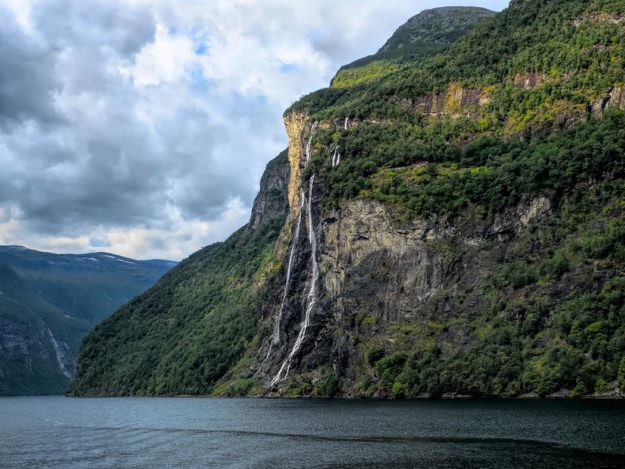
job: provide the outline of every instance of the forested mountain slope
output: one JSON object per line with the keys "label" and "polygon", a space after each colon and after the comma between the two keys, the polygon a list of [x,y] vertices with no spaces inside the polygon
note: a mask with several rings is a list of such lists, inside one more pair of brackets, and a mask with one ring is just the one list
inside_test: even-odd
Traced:
{"label": "forested mountain slope", "polygon": [[75,354],[78,349],[80,338],[87,333],[88,327],[86,322],[67,316],[64,312],[43,300],[25,285],[13,270],[0,264],[0,352],[0,395],[45,394],[61,394],[66,391],[68,382],[74,367]]}
{"label": "forested mountain slope", "polygon": [[[218,267],[222,257],[215,257],[197,273],[181,265],[179,272],[189,273],[183,290],[164,278],[159,287],[181,293],[174,305],[162,307],[145,296],[134,303],[136,310],[152,312],[134,318],[132,309],[119,312],[84,343],[73,391],[77,394],[161,394],[206,393],[236,395],[384,397],[621,395],[625,385],[625,217],[625,14],[622,1],[516,0],[503,12],[486,19],[446,48],[399,60],[401,66],[371,79],[339,83],[302,98],[285,112],[290,169],[286,189],[289,211],[280,233],[267,240],[264,261],[251,263],[248,254],[256,240],[235,235],[228,245],[228,271]],[[217,314],[228,322],[216,337],[203,335],[203,349],[144,340],[154,321],[169,326],[163,337],[180,328],[173,314],[180,306],[189,324],[215,323]],[[188,300],[207,291],[204,285],[212,278],[211,298],[226,293],[252,274],[255,284],[243,283],[245,304],[219,310]],[[132,339],[139,342],[130,353],[114,354],[112,345]],[[239,335],[233,317],[251,326]],[[189,341],[199,326],[176,337]],[[179,364],[175,370],[159,365],[165,361]],[[131,337],[124,334],[130,325],[137,325]],[[219,284],[227,271],[231,282]],[[137,380],[138,370],[150,380]]]}
{"label": "forested mountain slope", "polygon": [[152,286],[166,271],[177,264],[166,260],[137,260],[107,253],[71,254],[54,254],[37,251],[18,246],[0,246],[0,264],[10,267],[18,273],[24,282],[42,298],[76,318],[84,320],[92,327],[108,316],[121,305]]}
{"label": "forested mountain slope", "polygon": [[258,310],[262,308],[262,299],[267,290],[267,278],[276,274],[281,264],[274,258],[276,242],[288,210],[286,195],[289,173],[287,153],[283,152],[269,164],[261,182],[261,191],[256,200],[250,223],[235,233],[227,241],[209,246],[191,256],[169,272],[150,290],[132,301],[98,326],[87,338],[80,352],[77,376],[72,386],[72,393],[79,394],[113,395],[144,394],[209,394],[215,382],[237,361],[257,333]]}

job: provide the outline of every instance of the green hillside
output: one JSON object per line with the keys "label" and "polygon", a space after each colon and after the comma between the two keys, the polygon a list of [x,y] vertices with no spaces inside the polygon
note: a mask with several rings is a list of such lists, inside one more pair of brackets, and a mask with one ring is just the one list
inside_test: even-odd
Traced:
{"label": "green hillside", "polygon": [[235,233],[227,241],[209,246],[191,256],[164,276],[155,287],[126,305],[98,326],[86,339],[80,352],[78,373],[72,385],[72,393],[103,395],[154,394],[205,394],[211,391],[212,386],[239,358],[256,334],[262,297],[267,288],[263,280],[280,268],[274,259],[276,242],[287,211],[285,190],[288,178],[288,161],[285,151],[267,166],[251,222]]}
{"label": "green hillside", "polygon": [[23,282],[43,299],[76,318],[82,319],[93,326],[108,316],[119,306],[147,289],[170,268],[177,264],[171,261],[157,260],[141,261],[105,253],[94,253],[77,255],[67,254],[53,254],[36,251],[17,246],[0,246],[0,264],[9,266],[19,274]]}
{"label": "green hillside", "polygon": [[78,349],[80,340],[88,331],[88,325],[83,321],[69,316],[59,309],[43,300],[25,285],[14,271],[4,266],[0,265],[0,365],[0,395],[44,394],[62,394],[66,389],[73,366],[73,361]]}

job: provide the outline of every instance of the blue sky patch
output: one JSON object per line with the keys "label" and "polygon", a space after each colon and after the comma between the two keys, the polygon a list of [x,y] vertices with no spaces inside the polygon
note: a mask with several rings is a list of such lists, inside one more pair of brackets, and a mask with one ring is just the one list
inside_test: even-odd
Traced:
{"label": "blue sky patch", "polygon": [[297,64],[287,63],[281,63],[280,67],[279,68],[281,72],[289,74],[292,73],[296,72],[299,68]]}

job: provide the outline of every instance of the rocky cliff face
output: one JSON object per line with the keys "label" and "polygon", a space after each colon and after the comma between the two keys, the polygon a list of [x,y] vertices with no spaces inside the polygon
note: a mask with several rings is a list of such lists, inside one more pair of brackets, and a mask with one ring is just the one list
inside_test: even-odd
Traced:
{"label": "rocky cliff face", "polygon": [[[247,367],[225,377],[219,389],[228,395],[232,382],[251,378],[255,383],[246,388],[251,395],[322,395],[329,379],[336,386],[331,392],[352,397],[371,395],[371,390],[359,388],[359,380],[368,377],[376,379],[366,356],[371,344],[380,341],[380,350],[410,350],[410,344],[396,344],[394,329],[447,320],[451,316],[478,311],[485,303],[478,293],[466,302],[467,292],[480,290],[505,250],[526,232],[531,225],[548,219],[551,209],[549,200],[541,196],[487,220],[465,219],[458,224],[421,220],[401,221],[396,209],[371,200],[353,200],[342,205],[340,209],[328,211],[322,208],[323,181],[309,179],[308,191],[301,191],[306,185],[302,176],[308,163],[309,142],[318,124],[312,122],[304,115],[286,115],[285,122],[290,141],[290,179],[288,184],[291,210],[282,236],[291,248],[283,253],[283,271],[273,280],[260,331],[258,345],[243,359]],[[469,339],[470,330],[453,329],[449,337],[449,345],[463,347]],[[374,394],[383,397],[387,395],[387,390],[377,389]]]}
{"label": "rocky cliff face", "polygon": [[[553,392],[552,383],[541,378],[544,352],[559,335],[551,321],[560,321],[579,301],[615,287],[613,264],[595,261],[591,281],[584,263],[578,268],[554,254],[555,249],[574,245],[593,231],[589,226],[602,227],[611,216],[584,214],[584,223],[564,234],[559,227],[579,208],[576,202],[560,202],[556,208],[545,195],[526,199],[514,206],[486,218],[470,210],[454,221],[429,219],[404,220],[396,207],[365,199],[348,200],[337,209],[327,210],[321,205],[325,181],[310,177],[315,184],[292,209],[289,219],[300,222],[285,225],[282,236],[291,249],[283,252],[283,270],[272,279],[257,340],[241,361],[217,386],[216,393],[222,395],[385,397],[455,397],[459,395],[518,395],[526,392]],[[293,175],[306,173],[306,146],[314,125],[303,116],[286,118],[287,128],[292,121],[300,122],[294,143],[303,159],[291,158],[291,187],[306,187],[305,181],[293,181]],[[560,389],[553,396],[563,396],[584,393],[582,386],[595,386],[595,393],[618,394],[618,383],[603,382]],[[544,258],[543,265],[528,272],[525,258]],[[542,268],[547,272],[542,283],[535,283]],[[591,198],[585,202],[592,207],[605,203]],[[578,353],[566,348],[557,353]],[[301,212],[311,215],[299,220]]]}
{"label": "rocky cliff face", "polygon": [[279,295],[273,281],[284,257],[285,245],[278,240],[282,231],[286,234],[285,221],[289,208],[287,197],[290,170],[287,153],[283,152],[267,165],[249,223],[236,232],[224,242],[209,246],[194,254],[167,273],[153,288],[130,302],[97,327],[86,338],[80,352],[77,372],[69,393],[75,395],[148,395],[207,394],[211,392],[215,382],[235,364],[257,334],[257,326],[267,305],[263,301],[270,293]]}
{"label": "rocky cliff face", "polygon": [[289,184],[290,178],[290,170],[289,165],[285,164],[288,153],[286,150],[275,160],[270,163],[263,174],[261,179],[259,192],[254,202],[249,225],[253,230],[260,230],[262,226],[282,218],[289,209],[289,205],[290,201],[285,197],[285,188]]}

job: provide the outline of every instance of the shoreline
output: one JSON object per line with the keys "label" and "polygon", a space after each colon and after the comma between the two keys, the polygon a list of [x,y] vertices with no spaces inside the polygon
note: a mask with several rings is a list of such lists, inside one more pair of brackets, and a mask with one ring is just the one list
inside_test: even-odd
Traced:
{"label": "shoreline", "polygon": [[381,402],[386,401],[390,402],[401,401],[408,402],[412,401],[417,402],[430,401],[434,402],[447,401],[625,401],[625,395],[621,394],[572,396],[557,393],[541,397],[536,394],[527,394],[511,397],[505,396],[477,397],[465,395],[445,395],[438,397],[430,397],[426,396],[406,398],[393,398],[377,397],[367,398],[338,396],[334,397],[304,396],[269,396],[265,395],[253,396],[226,396],[178,394],[166,395],[107,395],[103,394],[95,395],[73,395],[67,394],[32,396],[0,396],[4,397],[61,397],[81,399],[97,398],[173,398],[190,399],[194,398],[209,399],[255,399],[278,400],[313,400],[336,401],[370,401]]}

